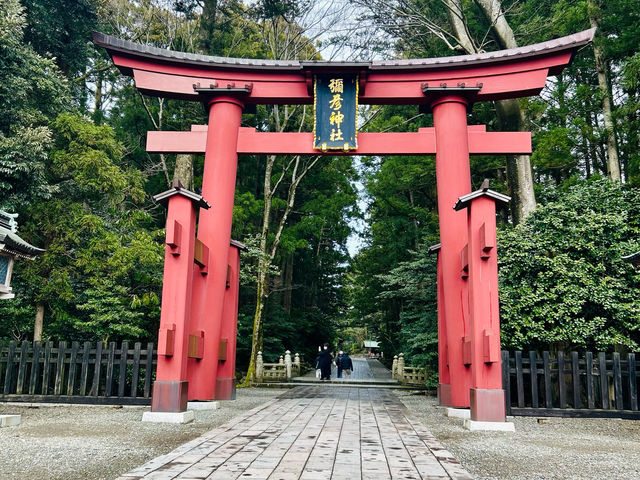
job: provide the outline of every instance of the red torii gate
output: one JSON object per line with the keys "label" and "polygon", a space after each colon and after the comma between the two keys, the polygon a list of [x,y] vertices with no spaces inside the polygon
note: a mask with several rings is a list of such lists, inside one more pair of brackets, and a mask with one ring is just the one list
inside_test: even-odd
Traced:
{"label": "red torii gate", "polygon": [[[570,61],[576,50],[592,41],[594,29],[542,43],[503,51],[441,58],[360,62],[288,61],[226,58],[183,53],[140,45],[95,32],[94,43],[105,48],[122,73],[133,77],[137,88],[146,95],[203,102],[208,110],[209,126],[193,126],[190,132],[148,132],[147,151],[154,153],[205,153],[205,162],[201,197],[178,187],[165,193],[169,206],[164,282],[188,286],[163,295],[161,323],[161,345],[152,403],[152,411],[184,412],[187,399],[206,400],[231,397],[233,376],[218,378],[221,330],[235,332],[237,306],[225,306],[225,290],[229,283],[229,246],[238,154],[367,155],[435,155],[441,242],[438,281],[440,378],[439,393],[441,406],[471,407],[471,420],[504,421],[504,397],[501,381],[494,201],[505,202],[509,198],[487,189],[471,192],[469,155],[531,153],[531,138],[529,132],[486,132],[485,126],[467,126],[466,114],[474,102],[538,95],[548,76],[558,74]],[[243,108],[258,104],[313,104],[314,74],[358,74],[360,104],[417,104],[432,110],[435,126],[412,133],[359,133],[357,150],[323,152],[313,148],[313,133],[271,133],[240,127]],[[180,349],[165,349],[169,337],[182,341]],[[186,263],[178,266],[176,248],[187,251]],[[195,240],[195,208],[201,205]],[[235,357],[235,344],[226,350],[227,358]],[[171,213],[173,199],[180,214]]]}

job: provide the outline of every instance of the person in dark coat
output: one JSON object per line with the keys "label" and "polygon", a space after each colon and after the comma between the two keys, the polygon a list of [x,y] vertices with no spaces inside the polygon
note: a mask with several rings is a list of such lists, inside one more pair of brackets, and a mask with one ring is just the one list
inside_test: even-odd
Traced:
{"label": "person in dark coat", "polygon": [[329,345],[325,343],[322,350],[318,355],[315,362],[316,368],[321,370],[321,380],[330,380],[331,371],[331,367],[333,359],[331,354],[328,349]]}
{"label": "person in dark coat", "polygon": [[337,378],[342,378],[343,362],[342,364],[343,355],[343,351],[339,351],[338,355],[336,357],[335,362],[337,369]]}
{"label": "person in dark coat", "polygon": [[341,361],[341,366],[342,370],[347,371],[349,371],[346,373],[350,373],[353,369],[353,364],[351,359],[348,354],[348,353],[345,352],[342,356]]}

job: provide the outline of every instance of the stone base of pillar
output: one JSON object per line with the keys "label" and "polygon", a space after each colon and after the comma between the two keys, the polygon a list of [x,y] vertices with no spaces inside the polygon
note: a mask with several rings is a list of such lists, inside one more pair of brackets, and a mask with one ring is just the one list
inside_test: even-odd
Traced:
{"label": "stone base of pillar", "polygon": [[218,402],[214,401],[188,401],[187,406],[188,410],[199,411],[207,411],[216,410],[218,407]]}
{"label": "stone base of pillar", "polygon": [[470,410],[466,409],[454,408],[447,408],[446,411],[446,416],[452,418],[456,418],[469,419],[470,417]]}
{"label": "stone base of pillar", "polygon": [[472,388],[470,391],[470,402],[471,420],[482,422],[505,422],[506,418],[505,401],[505,394],[503,389],[476,389]]}
{"label": "stone base of pillar", "polygon": [[450,384],[440,383],[437,388],[437,391],[439,406],[451,406],[451,388]]}
{"label": "stone base of pillar", "polygon": [[155,381],[153,386],[151,412],[170,412],[175,413],[187,411],[188,390],[188,381]]}
{"label": "stone base of pillar", "polygon": [[161,423],[170,423],[183,424],[190,423],[194,420],[195,416],[193,411],[176,412],[156,412],[153,411],[149,412],[143,412],[142,422]]}
{"label": "stone base of pillar", "polygon": [[215,400],[236,400],[236,378],[216,378],[215,395]]}
{"label": "stone base of pillar", "polygon": [[474,421],[470,419],[464,419],[464,428],[470,431],[496,431],[511,432],[515,432],[515,426],[513,422],[492,422]]}

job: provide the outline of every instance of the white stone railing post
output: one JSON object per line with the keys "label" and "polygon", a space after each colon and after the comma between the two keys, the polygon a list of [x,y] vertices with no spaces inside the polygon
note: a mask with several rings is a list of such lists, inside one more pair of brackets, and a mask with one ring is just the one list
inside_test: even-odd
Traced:
{"label": "white stone railing post", "polygon": [[395,379],[397,378],[398,364],[398,356],[396,355],[394,355],[392,366],[392,378]]}
{"label": "white stone railing post", "polygon": [[291,352],[288,350],[286,350],[284,360],[286,372],[286,376],[287,380],[290,380],[292,376],[292,365]]}
{"label": "white stone railing post", "polygon": [[263,372],[263,361],[262,352],[258,350],[256,361],[256,368],[255,373],[256,381],[260,382],[262,380]]}
{"label": "white stone railing post", "polygon": [[404,370],[405,362],[403,353],[400,353],[398,357],[397,368],[397,378],[402,384],[404,381]]}
{"label": "white stone railing post", "polygon": [[298,368],[299,370],[300,366],[300,358],[298,353],[295,353],[294,359],[293,362]]}

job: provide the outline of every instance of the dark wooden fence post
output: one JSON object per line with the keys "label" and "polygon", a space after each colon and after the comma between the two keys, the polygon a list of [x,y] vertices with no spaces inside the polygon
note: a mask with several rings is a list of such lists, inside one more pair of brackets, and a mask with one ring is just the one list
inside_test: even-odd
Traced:
{"label": "dark wooden fence post", "polygon": [[50,377],[51,367],[51,354],[53,346],[53,342],[47,342],[45,346],[45,352],[43,362],[43,372],[42,389],[41,393],[46,396],[49,392]]}
{"label": "dark wooden fence post", "polygon": [[565,409],[566,407],[566,387],[565,370],[564,351],[558,351],[557,354],[558,379],[559,385],[559,399],[560,407],[558,408]]}
{"label": "dark wooden fence post", "polygon": [[620,353],[614,351],[613,356],[613,361],[614,383],[614,393],[616,408],[618,410],[623,410],[624,408],[623,402],[622,383]]}
{"label": "dark wooden fence post", "polygon": [[636,368],[636,358],[635,353],[628,353],[628,363],[630,402],[630,407],[633,412],[638,410],[637,383]]}
{"label": "dark wooden fence post", "polygon": [[586,370],[587,392],[587,400],[589,409],[594,409],[595,407],[594,391],[593,378],[593,356],[592,352],[586,352]]}
{"label": "dark wooden fence post", "polygon": [[532,408],[539,408],[538,395],[538,380],[537,373],[538,375],[537,362],[537,354],[534,350],[529,352],[530,368],[531,392],[532,404]]}
{"label": "dark wooden fence post", "polygon": [[67,389],[67,395],[74,395],[75,385],[77,355],[79,350],[79,343],[75,340],[72,344],[68,374]]}
{"label": "dark wooden fence post", "polygon": [[548,351],[543,351],[543,368],[544,374],[545,396],[545,408],[549,409],[553,408],[553,403],[551,381],[551,365],[550,356]]}
{"label": "dark wooden fence post", "polygon": [[523,370],[522,361],[522,351],[516,351],[515,354],[516,379],[517,395],[517,404],[519,408],[524,408],[525,404],[524,393]]}
{"label": "dark wooden fence post", "polygon": [[29,352],[30,342],[24,341],[22,343],[20,357],[18,372],[16,388],[16,394],[22,394],[26,373],[28,356]]}
{"label": "dark wooden fence post", "polygon": [[65,368],[66,346],[66,342],[61,340],[58,344],[57,354],[56,373],[54,390],[54,394],[57,396],[61,395],[62,388],[62,384]]}
{"label": "dark wooden fence post", "polygon": [[6,367],[4,389],[4,394],[6,395],[11,393],[12,383],[13,366],[15,357],[16,343],[15,341],[11,341],[9,344]]}
{"label": "dark wooden fence post", "polygon": [[124,397],[125,392],[126,380],[126,373],[128,354],[128,342],[124,341],[121,343],[120,354],[119,372],[118,397]]}
{"label": "dark wooden fence post", "polygon": [[582,408],[581,398],[580,377],[579,361],[578,352],[572,350],[571,354],[572,370],[572,378],[573,400],[573,408],[578,409]]}
{"label": "dark wooden fence post", "polygon": [[146,353],[145,375],[144,392],[144,398],[151,398],[151,388],[153,373],[153,363],[154,343],[148,343]]}
{"label": "dark wooden fence post", "polygon": [[608,380],[606,362],[606,354],[603,352],[599,352],[598,357],[600,379],[601,401],[602,409],[609,410],[609,397]]}
{"label": "dark wooden fence post", "polygon": [[98,396],[100,388],[101,373],[102,359],[102,352],[103,344],[101,341],[97,343],[96,348],[96,352],[94,368],[94,374],[91,392],[91,396]]}
{"label": "dark wooden fence post", "polygon": [[37,386],[40,375],[40,362],[41,346],[41,342],[37,341],[33,343],[33,348],[32,365],[31,372],[29,384],[29,395],[35,395]]}
{"label": "dark wooden fence post", "polygon": [[131,388],[130,393],[131,397],[136,397],[138,384],[141,352],[141,342],[135,342],[134,347],[133,368],[132,373]]}
{"label": "dark wooden fence post", "polygon": [[115,342],[110,342],[109,345],[108,358],[106,379],[106,383],[105,394],[107,397],[111,396],[112,392],[113,375],[115,356],[115,352],[116,346]]}
{"label": "dark wooden fence post", "polygon": [[511,387],[510,376],[510,356],[508,351],[501,351],[502,361],[502,380],[503,388],[505,393],[505,397],[506,415],[511,415]]}
{"label": "dark wooden fence post", "polygon": [[87,341],[86,343],[85,341],[83,347],[82,362],[80,379],[79,390],[79,395],[84,396],[87,394],[87,389],[89,366],[89,360],[91,349],[91,343]]}

